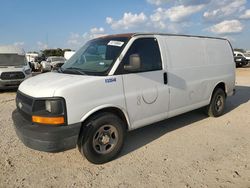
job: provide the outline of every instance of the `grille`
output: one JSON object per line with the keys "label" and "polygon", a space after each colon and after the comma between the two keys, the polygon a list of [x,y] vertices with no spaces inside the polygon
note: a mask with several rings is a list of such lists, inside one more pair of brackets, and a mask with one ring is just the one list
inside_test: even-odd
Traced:
{"label": "grille", "polygon": [[16,102],[17,109],[19,110],[24,117],[26,119],[30,121],[31,121],[32,110],[33,100],[32,98],[27,96],[23,94],[19,91],[17,91]]}
{"label": "grille", "polygon": [[25,77],[25,76],[23,72],[3,72],[1,75],[1,79],[4,80],[9,80],[24,79]]}
{"label": "grille", "polygon": [[17,96],[16,97],[17,101],[19,101],[27,105],[32,106],[33,100],[33,99],[23,94],[19,91],[17,91]]}

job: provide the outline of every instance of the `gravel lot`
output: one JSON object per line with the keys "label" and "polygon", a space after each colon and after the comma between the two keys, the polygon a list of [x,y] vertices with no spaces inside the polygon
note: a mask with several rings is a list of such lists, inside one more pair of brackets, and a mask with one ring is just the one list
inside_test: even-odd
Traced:
{"label": "gravel lot", "polygon": [[120,156],[115,160],[103,165],[93,165],[80,155],[77,149],[54,154],[41,152],[29,149],[20,142],[16,135],[12,124],[11,113],[15,107],[15,91],[0,92],[0,187],[119,187],[233,187],[250,187],[250,76],[250,68],[241,68],[237,70],[237,92],[235,96],[228,98],[227,102],[226,113],[222,117],[216,118],[207,118],[202,112],[198,110],[152,125],[139,129],[129,133],[125,142],[125,146]]}

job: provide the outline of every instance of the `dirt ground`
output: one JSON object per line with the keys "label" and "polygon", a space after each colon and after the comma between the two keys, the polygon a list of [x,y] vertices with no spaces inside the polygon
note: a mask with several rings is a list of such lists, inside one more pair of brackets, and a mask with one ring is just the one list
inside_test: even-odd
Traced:
{"label": "dirt ground", "polygon": [[237,71],[237,78],[236,95],[227,99],[226,114],[218,118],[207,118],[202,112],[198,110],[152,125],[139,129],[129,133],[125,142],[125,146],[119,157],[113,161],[103,165],[94,165],[90,163],[75,149],[55,154],[36,151],[25,147],[17,137],[14,130],[11,118],[11,113],[15,107],[14,101],[15,95],[14,91],[0,92],[0,187],[103,187],[151,187],[184,187],[188,188],[193,187],[225,187],[250,188],[250,76],[250,68],[239,68]]}

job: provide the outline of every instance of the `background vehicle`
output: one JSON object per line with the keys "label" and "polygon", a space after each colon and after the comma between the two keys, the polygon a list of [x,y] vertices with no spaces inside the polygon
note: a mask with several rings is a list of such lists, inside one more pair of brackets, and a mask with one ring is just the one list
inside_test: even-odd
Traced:
{"label": "background vehicle", "polygon": [[250,52],[246,52],[243,54],[247,61],[248,61],[248,66],[250,63]]}
{"label": "background vehicle", "polygon": [[64,57],[66,60],[71,59],[69,58],[75,54],[75,51],[65,51],[64,53]]}
{"label": "background vehicle", "polygon": [[40,64],[40,70],[42,73],[51,71],[52,69],[52,68],[49,62],[45,61],[41,61]]}
{"label": "background vehicle", "polygon": [[47,58],[46,61],[42,61],[41,64],[41,72],[45,72],[53,70],[57,70],[59,68],[65,63],[66,59],[64,57],[60,56],[51,56]]}
{"label": "background vehicle", "polygon": [[234,56],[237,57],[242,57],[244,58],[239,58],[238,61],[241,59],[242,61],[241,60],[242,64],[241,62],[242,65],[240,66],[245,66],[249,64],[250,64],[250,54],[248,53],[243,53],[239,51],[234,51]]}
{"label": "background vehicle", "polygon": [[240,67],[245,66],[249,63],[248,62],[245,57],[241,56],[234,56],[234,60],[236,65],[236,67]]}
{"label": "background vehicle", "polygon": [[38,56],[34,58],[33,67],[32,66],[32,71],[37,72],[37,71],[41,71],[42,66],[41,63],[42,61],[46,61],[46,58],[44,54],[43,53],[39,53],[41,54],[38,54]]}
{"label": "background vehicle", "polygon": [[37,61],[36,63],[35,60],[38,56],[38,53],[26,53],[25,55],[28,62],[28,64],[29,62],[32,70],[32,71],[36,71],[34,70],[38,69]]}
{"label": "background vehicle", "polygon": [[31,70],[30,66],[27,61],[24,50],[15,46],[0,46],[0,87],[1,89],[12,88],[17,88],[20,83],[25,79],[31,77]]}
{"label": "background vehicle", "polygon": [[57,70],[59,68],[65,63],[66,59],[64,57],[60,56],[52,56],[47,58],[47,62],[50,63],[52,70]]}

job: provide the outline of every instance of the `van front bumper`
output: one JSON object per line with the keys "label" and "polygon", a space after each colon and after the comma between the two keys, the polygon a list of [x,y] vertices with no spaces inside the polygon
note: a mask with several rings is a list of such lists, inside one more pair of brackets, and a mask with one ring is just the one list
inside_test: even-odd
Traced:
{"label": "van front bumper", "polygon": [[48,152],[55,152],[64,151],[70,149],[75,148],[77,144],[78,136],[80,132],[81,127],[81,123],[73,124],[65,126],[40,125],[27,121],[21,114],[18,110],[14,110],[12,114],[13,123],[15,128],[16,133],[20,140],[28,147],[36,150]]}

